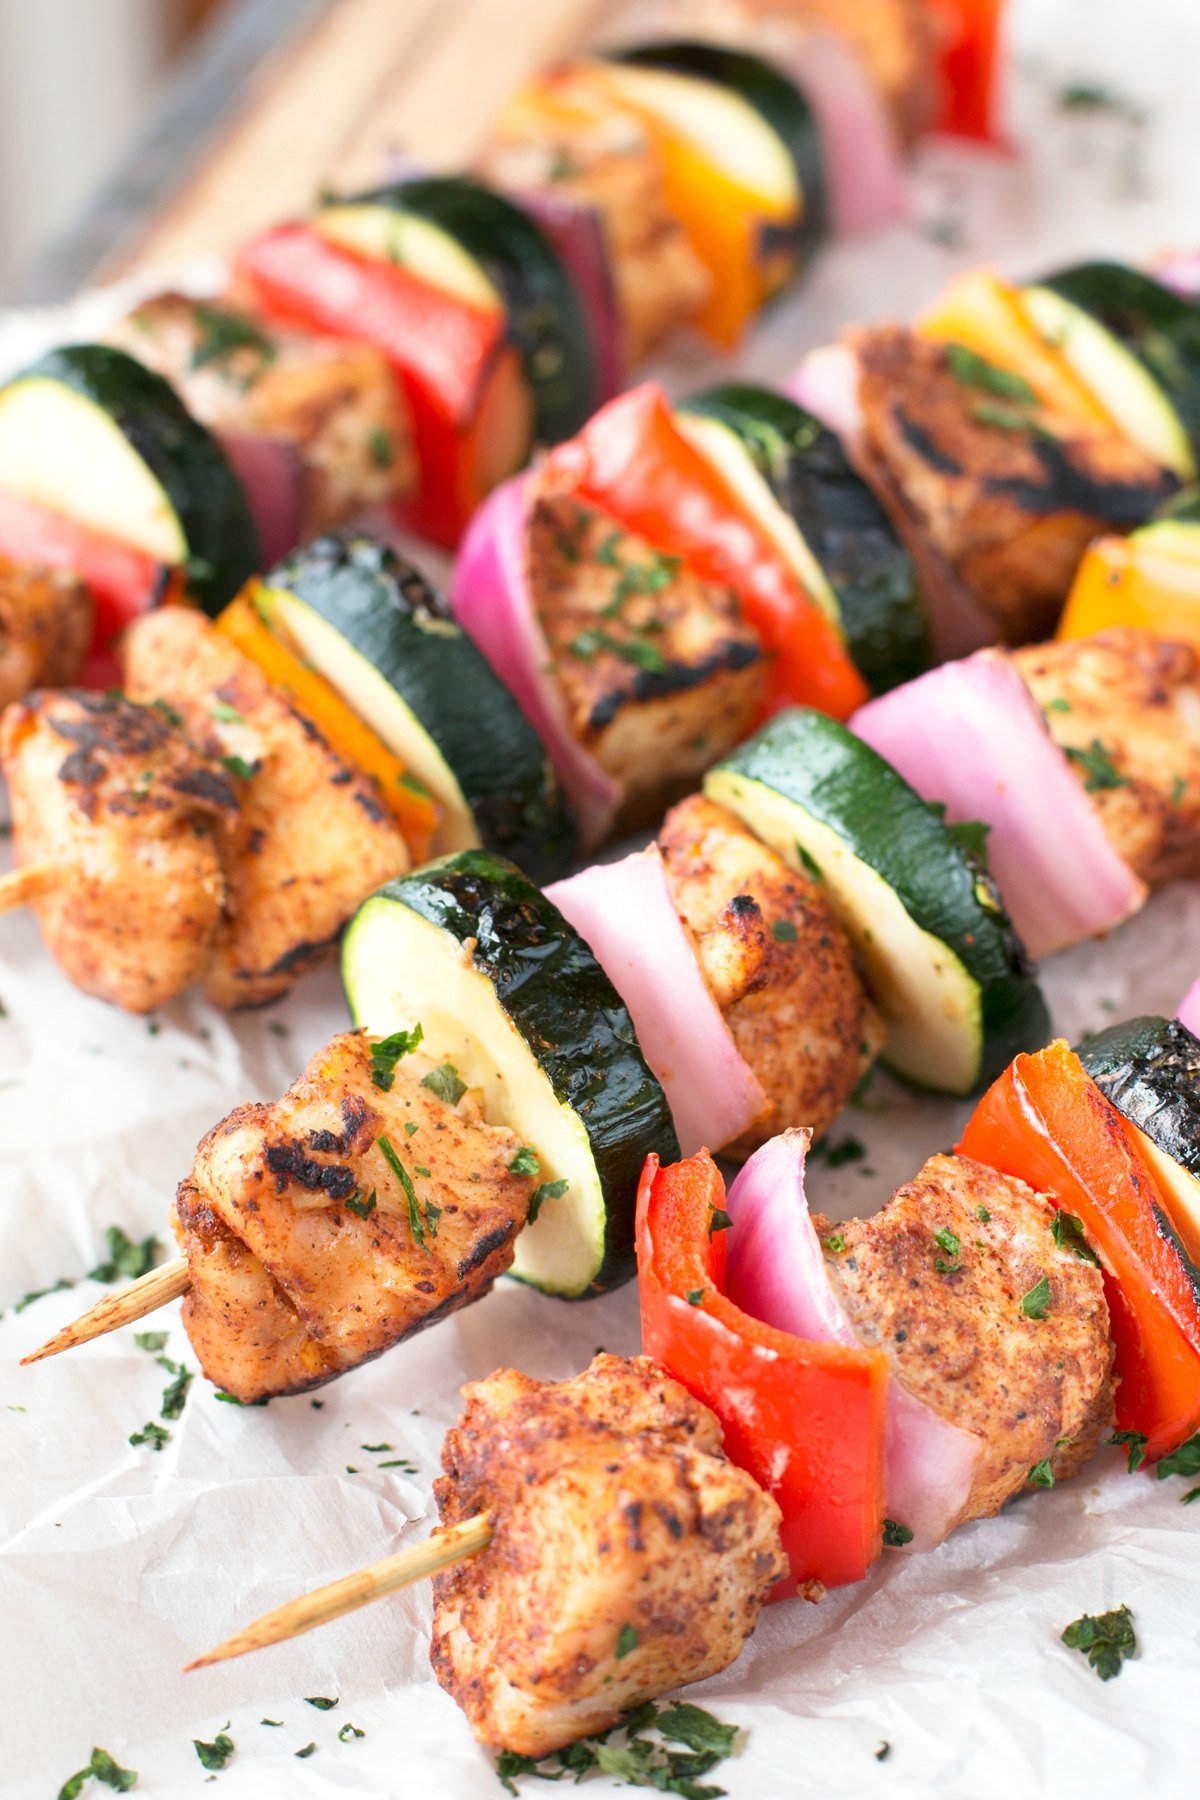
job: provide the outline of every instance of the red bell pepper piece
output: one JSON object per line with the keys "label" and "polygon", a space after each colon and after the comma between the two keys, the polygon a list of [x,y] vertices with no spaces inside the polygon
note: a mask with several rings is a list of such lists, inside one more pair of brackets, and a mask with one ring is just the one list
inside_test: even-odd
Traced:
{"label": "red bell pepper piece", "polygon": [[887,1361],[882,1351],[808,1342],[755,1320],[725,1297],[726,1236],[718,1223],[725,1199],[724,1183],[707,1150],[663,1169],[653,1154],[644,1165],[637,1202],[636,1235],[643,1348],[720,1418],[730,1457],[774,1496],[783,1511],[783,1539],[792,1578],[777,1591],[777,1598],[812,1580],[831,1587],[859,1580],[880,1551],[884,1516],[883,1457]]}
{"label": "red bell pepper piece", "polygon": [[93,649],[83,678],[89,685],[110,686],[119,673],[111,647],[130,620],[174,595],[183,595],[183,571],[168,567],[146,553],[64,515],[17,496],[0,492],[0,553],[15,562],[67,570],[78,576],[90,590],[95,610]]}
{"label": "red bell pepper piece", "polygon": [[762,528],[747,515],[723,478],[680,432],[659,386],[647,382],[603,406],[575,438],[555,449],[548,458],[544,479],[593,503],[663,552],[680,555],[697,576],[734,591],[770,657],[767,713],[795,703],[807,704],[845,720],[869,695],[837,628],[794,577]]}
{"label": "red bell pepper piece", "polygon": [[999,145],[1003,144],[999,117],[1002,52],[1001,26],[1005,0],[925,0],[937,17],[943,35],[940,59],[941,107],[933,128],[958,137]]}
{"label": "red bell pepper piece", "polygon": [[505,313],[476,307],[424,281],[405,268],[354,253],[305,224],[289,224],[270,231],[244,245],[237,259],[238,274],[264,312],[282,325],[373,345],[388,358],[403,388],[410,413],[419,470],[418,492],[395,506],[399,516],[417,532],[452,547],[471,514],[490,488],[524,462],[532,440],[532,403],[518,355],[507,342]]}
{"label": "red bell pepper piece", "polygon": [[979,1102],[957,1149],[1040,1190],[1057,1206],[1076,1215],[1102,1259],[1119,1382],[1115,1401],[1118,1427],[1145,1434],[1148,1462],[1170,1452],[1200,1427],[1200,1302],[1169,1224],[1169,1215],[1152,1173],[1137,1152],[1120,1114],[1103,1096],[1064,1041],[1058,1040],[1039,1053],[1019,1055]]}

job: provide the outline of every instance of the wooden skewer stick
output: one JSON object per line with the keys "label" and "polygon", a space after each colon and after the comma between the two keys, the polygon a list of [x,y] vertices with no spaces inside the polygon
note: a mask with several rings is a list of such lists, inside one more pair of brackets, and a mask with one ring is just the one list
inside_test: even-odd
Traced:
{"label": "wooden skewer stick", "polygon": [[106,1334],[145,1316],[186,1293],[190,1285],[190,1271],[186,1258],[180,1257],[152,1270],[117,1292],[107,1295],[89,1310],[55,1334],[44,1344],[21,1359],[22,1365],[34,1363]]}
{"label": "wooden skewer stick", "polygon": [[480,1515],[434,1533],[431,1537],[275,1609],[185,1666],[184,1672],[208,1666],[297,1636],[355,1610],[387,1594],[414,1583],[485,1549],[492,1539],[492,1528],[485,1515]]}
{"label": "wooden skewer stick", "polygon": [[57,865],[48,863],[33,863],[13,870],[0,878],[0,913],[8,912],[25,906],[49,893],[62,884],[63,872]]}

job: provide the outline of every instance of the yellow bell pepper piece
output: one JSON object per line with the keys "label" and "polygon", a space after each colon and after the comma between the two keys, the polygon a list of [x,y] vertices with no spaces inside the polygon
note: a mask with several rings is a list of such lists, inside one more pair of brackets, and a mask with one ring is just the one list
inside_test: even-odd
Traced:
{"label": "yellow bell pepper piece", "polygon": [[[1165,639],[1190,643],[1200,651],[1200,528],[1162,525],[1139,531],[1129,537],[1105,536],[1092,543],[1079,567],[1056,635],[1062,639],[1089,636],[1113,626],[1139,627]],[[1194,554],[1189,541],[1194,536]]]}

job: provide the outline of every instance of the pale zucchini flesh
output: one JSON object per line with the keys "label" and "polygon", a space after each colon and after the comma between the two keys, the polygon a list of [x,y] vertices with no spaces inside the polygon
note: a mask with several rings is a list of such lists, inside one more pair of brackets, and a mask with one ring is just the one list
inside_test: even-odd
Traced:
{"label": "pale zucchini flesh", "polygon": [[429,220],[394,207],[365,203],[327,206],[316,216],[316,229],[331,242],[370,259],[397,264],[442,291],[484,311],[498,313],[504,310],[503,297],[480,265],[450,234]]}

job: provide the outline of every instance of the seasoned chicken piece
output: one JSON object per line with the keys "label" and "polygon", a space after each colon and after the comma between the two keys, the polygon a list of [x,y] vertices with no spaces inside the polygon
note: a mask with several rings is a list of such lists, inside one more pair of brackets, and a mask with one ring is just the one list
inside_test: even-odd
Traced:
{"label": "seasoned chicken piece", "polygon": [[170,381],[195,417],[216,431],[276,438],[296,446],[303,467],[303,535],[312,535],[410,490],[417,469],[407,410],[397,382],[383,354],[369,346],[323,339],[269,325],[228,300],[200,301],[169,291],[144,302],[109,333],[109,340]]}
{"label": "seasoned chicken piece", "polygon": [[619,824],[627,829],[660,816],[663,807],[751,731],[763,699],[765,664],[757,636],[742,619],[735,595],[690,575],[677,558],[664,555],[602,513],[565,494],[542,493],[531,507],[528,544],[530,588],[575,735],[617,783],[622,797]]}
{"label": "seasoned chicken piece", "polygon": [[636,42],[659,35],[678,38],[702,35],[727,44],[739,44],[788,70],[788,54],[799,36],[813,32],[841,38],[885,107],[901,144],[910,145],[930,127],[940,97],[936,57],[944,27],[926,0],[800,0],[635,0],[632,16],[623,22],[625,41]]}
{"label": "seasoned chicken piece", "polygon": [[1074,1474],[1111,1427],[1114,1385],[1108,1311],[1099,1267],[1057,1243],[1052,1233],[1055,1212],[1048,1200],[1022,1183],[962,1156],[934,1155],[874,1218],[839,1224],[831,1241],[829,1222],[814,1216],[833,1285],[862,1343],[886,1351],[895,1380],[939,1415],[980,1440],[982,1451],[968,1500],[957,1523],[993,1514],[1024,1485],[1031,1469],[1046,1458],[1059,1478]]}
{"label": "seasoned chicken piece", "polygon": [[453,1104],[431,1058],[414,1051],[398,1060],[387,1088],[373,1080],[372,1045],[361,1035],[346,1032],[319,1052],[280,1101],[240,1106],[202,1140],[190,1175],[177,1190],[175,1230],[192,1275],[182,1317],[206,1376],[244,1401],[306,1389],[375,1357],[398,1341],[482,1295],[512,1261],[513,1241],[526,1217],[535,1179],[510,1169],[520,1142],[508,1128],[488,1126],[469,1092]]}
{"label": "seasoned chicken piece", "polygon": [[1137,628],[1113,628],[1091,637],[1032,646],[1013,653],[1012,660],[1044,714],[1050,734],[1068,756],[1096,806],[1113,847],[1149,886],[1200,875],[1200,658],[1191,646],[1161,640]]}
{"label": "seasoned chicken piece", "polygon": [[641,362],[674,332],[693,321],[707,296],[710,278],[683,229],[667,208],[660,156],[638,116],[616,96],[598,65],[582,62],[562,68],[520,90],[503,108],[477,166],[485,179],[512,193],[543,192],[599,213],[607,242],[621,329],[623,362],[627,368]]}
{"label": "seasoned chicken piece", "polygon": [[129,692],[145,702],[162,701],[179,716],[192,743],[236,774],[241,804],[235,827],[221,838],[227,885],[227,914],[217,934],[204,988],[215,1005],[230,1007],[263,1003],[287,991],[302,972],[327,957],[354,911],[375,889],[410,866],[406,845],[371,782],[344,763],[313,726],[228,639],[197,611],[170,605],[142,615],[127,631],[121,648]]}
{"label": "seasoned chicken piece", "polygon": [[61,687],[77,679],[91,645],[94,609],[91,594],[82,582],[66,571],[15,563],[0,555],[0,709],[37,686]]}
{"label": "seasoned chicken piece", "polygon": [[54,872],[50,886],[31,902],[46,944],[68,977],[85,992],[134,1012],[147,1012],[176,996],[203,975],[221,917],[226,888],[215,835],[235,821],[238,803],[223,771],[199,755],[162,714],[118,696],[69,691],[36,692],[8,708],[0,725],[0,763],[9,786],[17,863],[30,869],[42,864]]}
{"label": "seasoned chicken piece", "polygon": [[1177,486],[1176,478],[1120,435],[1058,419],[1042,408],[1014,403],[972,385],[954,372],[945,346],[922,339],[910,331],[886,326],[855,332],[849,340],[857,356],[863,431],[853,453],[919,564],[925,590],[934,591],[938,564],[970,593],[998,640],[1016,644],[1052,632],[1085,545],[1102,530],[1127,530],[1143,522]]}
{"label": "seasoned chicken piece", "polygon": [[443,1526],[486,1513],[495,1534],[488,1549],[434,1577],[432,1664],[439,1681],[462,1707],[477,1739],[535,1757],[615,1724],[624,1710],[671,1688],[718,1673],[738,1656],[774,1583],[786,1573],[777,1503],[723,1454],[721,1429],[714,1415],[652,1361],[597,1354],[586,1372],[568,1381],[542,1384],[508,1368],[466,1387],[464,1416],[446,1438],[435,1492]]}
{"label": "seasoned chicken piece", "polygon": [[746,1155],[781,1128],[806,1125],[819,1137],[835,1119],[884,1044],[885,1031],[855,969],[849,944],[826,902],[819,882],[794,872],[723,807],[694,794],[669,812],[658,837],[675,908],[694,938],[699,966],[745,1061],[750,1065],[772,1104],[769,1112],[736,1145],[720,1147],[730,1156]]}

